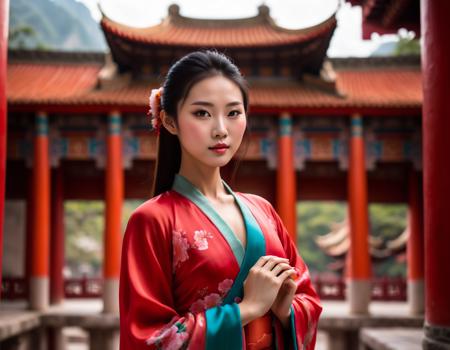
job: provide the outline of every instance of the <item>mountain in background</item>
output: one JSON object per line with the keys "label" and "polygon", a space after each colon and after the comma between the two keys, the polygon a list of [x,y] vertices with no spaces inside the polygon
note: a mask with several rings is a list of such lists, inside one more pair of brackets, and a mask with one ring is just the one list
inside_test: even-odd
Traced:
{"label": "mountain in background", "polygon": [[108,49],[103,33],[100,28],[99,24],[93,19],[89,10],[84,4],[74,0],[11,0],[10,5],[9,38],[9,48],[15,49],[19,48],[26,49],[60,50],[71,51],[107,51]]}
{"label": "mountain in background", "polygon": [[421,49],[420,44],[420,40],[412,38],[413,39],[400,37],[395,41],[385,42],[380,44],[369,56],[385,56],[383,57],[390,56],[420,56]]}
{"label": "mountain in background", "polygon": [[384,56],[393,56],[395,53],[397,48],[398,42],[396,41],[390,41],[388,42],[384,42],[378,45],[378,47],[369,55],[372,56],[379,56],[377,57]]}

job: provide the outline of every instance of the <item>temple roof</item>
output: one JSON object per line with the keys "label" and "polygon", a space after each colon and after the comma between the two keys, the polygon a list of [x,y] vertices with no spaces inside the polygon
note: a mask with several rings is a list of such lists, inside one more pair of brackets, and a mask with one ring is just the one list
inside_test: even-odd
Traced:
{"label": "temple roof", "polygon": [[178,5],[171,5],[168,10],[168,14],[159,24],[145,28],[132,27],[116,22],[104,14],[100,22],[111,52],[112,59],[117,66],[120,73],[131,72],[136,76],[141,76],[143,72],[151,72],[155,75],[166,73],[169,66],[182,56],[194,50],[203,49],[216,49],[226,53],[240,67],[251,70],[255,68],[266,67],[287,67],[292,70],[297,70],[295,74],[299,79],[305,72],[318,75],[326,55],[330,41],[336,27],[335,13],[321,23],[307,28],[297,29],[289,29],[278,26],[271,17],[269,8],[264,5],[259,6],[257,15],[252,17],[233,19],[201,19],[182,16]]}
{"label": "temple roof", "polygon": [[[382,71],[342,71],[338,73],[337,84],[346,96],[340,97],[303,84],[288,86],[273,85],[269,86],[252,86],[250,90],[251,109],[310,110],[325,108],[334,109],[335,114],[341,112],[341,109],[355,108],[398,109],[412,109],[419,113],[422,104],[421,81],[420,71],[399,69]],[[101,67],[93,65],[70,65],[28,64],[21,63],[8,65],[7,97],[10,107],[19,106],[108,106],[125,110],[129,109],[146,112],[149,90],[157,86],[135,85],[102,90],[96,89],[97,77]]]}
{"label": "temple roof", "polygon": [[[351,59],[352,65],[344,64],[342,60],[337,60],[336,85],[341,95],[334,94],[313,86],[304,82],[281,80],[250,81],[250,105],[252,111],[271,111],[316,112],[320,109],[327,109],[329,114],[349,113],[348,109],[372,109],[372,115],[381,114],[385,111],[407,109],[419,115],[422,103],[422,92],[420,67],[409,65],[403,66],[386,64],[382,66],[361,64],[365,59]],[[11,58],[8,65],[7,76],[7,100],[10,108],[25,109],[47,108],[83,106],[85,111],[90,108],[103,109],[115,108],[125,111],[140,111],[146,113],[149,91],[158,84],[131,81],[103,88],[99,88],[99,75],[104,65],[98,59],[79,62],[46,59],[34,60],[15,59]],[[376,62],[372,57],[369,62]]]}
{"label": "temple roof", "polygon": [[170,5],[168,15],[160,24],[145,28],[134,28],[114,21],[103,14],[101,25],[107,37],[113,36],[139,43],[152,45],[173,46],[210,47],[235,47],[276,46],[300,43],[332,33],[336,26],[335,14],[321,23],[311,27],[300,29],[289,29],[278,26],[271,17],[268,6],[262,5],[258,8],[258,14],[254,17],[234,19],[202,19],[186,17],[180,14],[178,5]]}
{"label": "temple roof", "polygon": [[[326,255],[337,258],[343,258],[348,252],[350,248],[350,225],[347,219],[341,222],[332,224],[331,231],[324,235],[315,237],[315,241],[318,246]],[[409,233],[409,229],[408,227],[399,235],[393,239],[387,239],[377,236],[369,235],[369,247],[371,258],[381,260],[391,256],[399,254],[405,251]]]}

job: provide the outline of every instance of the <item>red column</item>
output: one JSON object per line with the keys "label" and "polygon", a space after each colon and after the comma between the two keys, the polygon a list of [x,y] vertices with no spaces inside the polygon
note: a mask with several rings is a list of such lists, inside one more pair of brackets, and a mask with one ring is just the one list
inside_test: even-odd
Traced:
{"label": "red column", "polygon": [[369,228],[367,191],[367,182],[365,160],[365,149],[363,135],[363,125],[361,116],[355,115],[351,117],[351,133],[349,145],[348,193],[348,206],[351,244],[349,252],[351,261],[349,265],[349,270],[347,284],[347,293],[351,313],[366,314],[368,311],[371,295],[371,265],[368,242]]}
{"label": "red column", "polygon": [[295,243],[297,242],[296,237],[297,222],[296,211],[296,175],[294,165],[294,150],[292,136],[292,120],[290,115],[286,113],[280,114],[279,123],[278,156],[277,167],[277,191],[276,196],[277,210],[285,226]]}
{"label": "red column", "polygon": [[408,303],[411,314],[422,314],[424,310],[424,256],[423,252],[424,248],[423,236],[422,201],[422,185],[419,173],[412,168],[409,175],[409,202],[408,219],[409,235],[407,245],[407,259],[408,281]]}
{"label": "red column", "polygon": [[47,308],[49,300],[49,249],[50,227],[50,178],[49,155],[48,128],[48,116],[44,113],[39,113],[36,117],[36,133],[34,137],[33,180],[33,221],[32,260],[30,286],[30,307],[34,310],[43,310]]}
{"label": "red column", "polygon": [[423,43],[422,53],[423,91],[423,119],[422,130],[423,134],[424,210],[425,270],[425,333],[424,348],[429,349],[448,349],[450,342],[450,221],[449,209],[450,187],[450,105],[449,101],[450,89],[450,42],[449,38],[450,28],[449,14],[450,10],[450,1],[442,1],[421,0],[421,11]]}
{"label": "red column", "polygon": [[64,209],[63,186],[63,177],[62,168],[52,169],[52,181],[51,226],[51,254],[50,259],[51,263],[50,274],[50,300],[51,304],[59,304],[63,301],[64,295],[64,282],[63,275],[65,246],[64,245]]}
{"label": "red column", "polygon": [[[4,205],[5,187],[6,165],[6,142],[7,120],[6,82],[7,76],[7,57],[8,35],[9,13],[9,0],[5,0],[0,2],[0,287],[2,282],[2,271],[3,249],[3,219]],[[0,292],[0,300],[1,298],[1,290]]]}
{"label": "red column", "polygon": [[120,269],[120,256],[122,235],[121,234],[122,209],[124,192],[123,185],[122,151],[121,128],[121,118],[118,112],[113,112],[108,117],[108,126],[107,145],[106,150],[107,154],[106,165],[106,182],[105,193],[106,197],[105,214],[104,256],[104,312],[118,312],[118,284]]}

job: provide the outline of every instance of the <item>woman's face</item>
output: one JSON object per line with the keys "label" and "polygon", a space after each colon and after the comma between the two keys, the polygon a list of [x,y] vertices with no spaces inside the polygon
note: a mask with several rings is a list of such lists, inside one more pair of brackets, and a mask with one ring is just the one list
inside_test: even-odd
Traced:
{"label": "woman's face", "polygon": [[227,164],[240,146],[246,127],[246,116],[243,103],[243,96],[237,84],[220,75],[204,79],[194,85],[178,109],[178,125],[177,132],[181,147],[183,160],[195,161],[210,167],[220,167]]}

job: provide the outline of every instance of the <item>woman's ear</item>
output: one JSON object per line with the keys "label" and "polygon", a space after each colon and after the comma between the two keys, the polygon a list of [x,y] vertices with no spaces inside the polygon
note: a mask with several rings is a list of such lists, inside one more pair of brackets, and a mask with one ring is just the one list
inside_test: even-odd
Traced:
{"label": "woman's ear", "polygon": [[173,118],[167,114],[166,114],[164,110],[161,110],[160,115],[161,120],[163,125],[171,134],[176,135],[177,135],[178,132],[176,124],[174,118]]}

